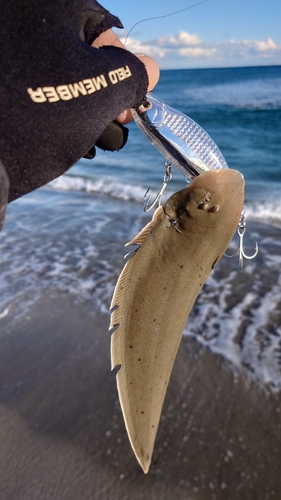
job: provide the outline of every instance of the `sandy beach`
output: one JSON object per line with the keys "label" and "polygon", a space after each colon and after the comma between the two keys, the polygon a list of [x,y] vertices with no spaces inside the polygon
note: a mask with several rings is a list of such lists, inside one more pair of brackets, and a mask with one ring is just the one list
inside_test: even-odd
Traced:
{"label": "sandy beach", "polygon": [[176,361],[166,398],[150,471],[144,475],[133,454],[126,433],[119,405],[114,374],[110,370],[108,315],[94,311],[90,303],[76,304],[71,296],[55,294],[35,303],[26,316],[11,321],[9,317],[1,319],[0,358],[0,494],[1,500],[95,500],[156,499],[201,500],[221,499],[234,500],[263,500],[280,498],[281,484],[280,468],[281,454],[281,395],[268,395],[246,378],[233,372],[221,357],[198,345],[192,338],[183,338]]}

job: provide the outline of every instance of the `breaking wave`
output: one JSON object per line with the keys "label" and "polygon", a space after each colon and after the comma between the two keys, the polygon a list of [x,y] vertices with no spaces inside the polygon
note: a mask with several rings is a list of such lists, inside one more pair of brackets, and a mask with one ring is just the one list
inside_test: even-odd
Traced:
{"label": "breaking wave", "polygon": [[[80,176],[64,175],[47,184],[49,189],[67,192],[83,192],[91,194],[103,194],[113,198],[128,201],[132,201],[141,204],[145,193],[146,187],[123,183],[119,183],[114,180],[88,178]],[[258,221],[262,223],[281,224],[281,202],[278,198],[270,202],[250,202],[246,203],[247,219]],[[175,186],[174,189],[168,188],[166,192],[166,198],[176,191]],[[156,195],[157,191],[153,188],[150,193],[152,198]]]}

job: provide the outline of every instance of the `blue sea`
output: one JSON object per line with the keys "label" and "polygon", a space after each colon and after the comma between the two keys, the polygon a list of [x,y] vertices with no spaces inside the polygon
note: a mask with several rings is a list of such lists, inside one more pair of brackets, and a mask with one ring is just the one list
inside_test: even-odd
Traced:
{"label": "blue sea", "polygon": [[[242,171],[246,181],[246,195],[247,231],[245,239],[245,252],[252,254],[257,240],[260,252],[255,260],[246,261],[243,270],[239,270],[237,259],[222,259],[204,287],[188,320],[185,333],[225,358],[234,372],[242,372],[268,391],[281,391],[281,116],[281,66],[265,67],[162,71],[160,81],[153,93],[197,121],[217,143],[230,167]],[[118,153],[107,153],[99,150],[94,161],[82,159],[65,174],[48,185],[12,203],[8,209],[5,226],[0,236],[0,328],[2,319],[11,324],[21,317],[28,317],[30,306],[45,295],[60,293],[77,302],[88,302],[93,307],[107,313],[115,284],[123,266],[124,244],[138,233],[151,216],[143,212],[142,198],[149,185],[153,195],[160,188],[164,173],[164,159],[131,122],[128,145]],[[185,178],[174,169],[173,178],[167,189],[169,195],[185,186]],[[230,251],[236,249],[234,240]]]}

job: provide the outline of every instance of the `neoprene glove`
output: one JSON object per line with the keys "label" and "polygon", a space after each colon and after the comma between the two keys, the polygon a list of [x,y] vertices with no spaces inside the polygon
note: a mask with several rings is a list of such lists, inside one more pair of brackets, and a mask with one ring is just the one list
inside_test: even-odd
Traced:
{"label": "neoprene glove", "polygon": [[[121,48],[108,46],[97,49],[90,45],[102,32],[114,26],[121,28],[120,20],[112,15],[94,0],[9,0],[0,4],[1,31],[0,36],[0,79],[0,181],[2,185],[0,192],[0,219],[6,199],[11,201],[43,185],[62,174],[91,149],[106,128],[123,110],[140,105],[147,91],[148,79],[144,65],[131,53]],[[106,134],[99,145],[105,149],[119,149],[126,140],[126,131],[114,124],[117,135],[115,146]],[[7,194],[7,175],[11,186]]]}

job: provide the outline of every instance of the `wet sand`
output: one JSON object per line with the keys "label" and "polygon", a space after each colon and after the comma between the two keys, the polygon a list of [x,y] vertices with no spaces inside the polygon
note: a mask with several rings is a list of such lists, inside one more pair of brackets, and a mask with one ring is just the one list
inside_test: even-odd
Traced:
{"label": "wet sand", "polygon": [[126,433],[119,405],[114,372],[110,372],[108,315],[94,312],[90,303],[75,305],[71,296],[54,296],[33,305],[24,319],[12,320],[10,314],[0,321],[0,500],[159,500],[163,499],[192,500],[263,500],[281,498],[281,395],[269,395],[246,377],[234,374],[222,358],[201,347],[192,339],[183,338],[168,389],[156,442],[152,465],[148,474],[144,475],[133,454]]}

